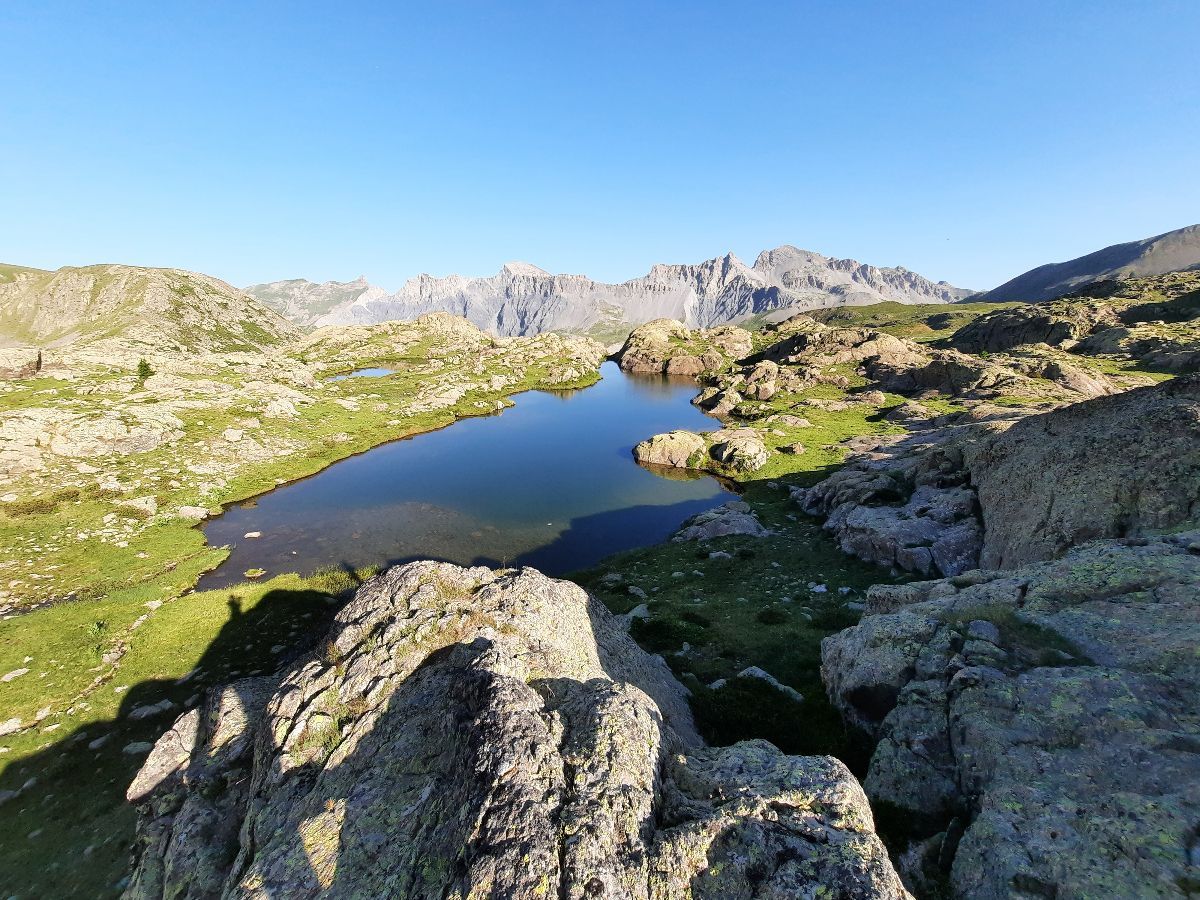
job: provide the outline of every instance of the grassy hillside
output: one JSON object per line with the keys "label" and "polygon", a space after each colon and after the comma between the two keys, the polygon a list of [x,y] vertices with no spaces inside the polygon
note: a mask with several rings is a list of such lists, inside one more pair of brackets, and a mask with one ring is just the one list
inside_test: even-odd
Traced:
{"label": "grassy hillside", "polygon": [[252,351],[297,336],[294,326],[247,295],[218,279],[179,270],[110,265],[66,267],[51,273],[8,265],[0,273],[0,336],[11,342],[40,346],[54,346],[90,344],[123,345],[135,350]]}
{"label": "grassy hillside", "polygon": [[1000,309],[1008,308],[1019,304],[983,303],[928,304],[911,305],[894,302],[886,302],[864,306],[833,307],[814,310],[805,314],[822,323],[835,327],[872,327],[894,335],[922,342],[927,342],[945,338],[979,316]]}

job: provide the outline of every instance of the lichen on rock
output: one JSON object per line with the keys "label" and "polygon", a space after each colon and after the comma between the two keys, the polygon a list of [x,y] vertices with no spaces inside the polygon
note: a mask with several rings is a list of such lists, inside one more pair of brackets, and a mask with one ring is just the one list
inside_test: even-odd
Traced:
{"label": "lichen on rock", "polygon": [[[1196,876],[1192,850],[1200,801],[1200,734],[1194,702],[1200,682],[1195,646],[1200,642],[1200,532],[1162,538],[1093,542],[1060,559],[1006,572],[978,572],[940,581],[872,589],[862,623],[823,641],[823,675],[834,703],[876,742],[865,786],[872,800],[898,810],[913,832],[912,881],[948,874],[956,896],[994,898],[1017,896],[1185,897]],[[929,871],[940,857],[950,872]]]}
{"label": "lichen on rock", "polygon": [[367,582],[338,614],[327,647],[277,677],[237,682],[182,717],[155,747],[129,793],[140,809],[135,871],[126,897],[541,897],[718,898],[749,895],[907,898],[878,837],[863,791],[842,763],[827,757],[788,757],[761,740],[723,748],[703,748],[692,722],[684,691],[661,660],[638,649],[613,616],[579,588],[529,569],[506,573],[425,562],[399,566]]}

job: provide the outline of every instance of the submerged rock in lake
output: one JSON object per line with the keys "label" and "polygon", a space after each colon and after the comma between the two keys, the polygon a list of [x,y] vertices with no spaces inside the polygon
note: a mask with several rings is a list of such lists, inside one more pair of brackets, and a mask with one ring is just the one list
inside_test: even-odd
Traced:
{"label": "submerged rock in lake", "polygon": [[762,741],[705,749],[695,731],[684,692],[662,660],[639,649],[606,610],[579,588],[528,569],[510,575],[429,562],[399,566],[367,582],[339,614],[322,655],[301,660],[280,677],[243,680],[211,695],[203,707],[188,713],[159,741],[128,793],[140,809],[135,869],[127,897],[540,897],[717,898],[761,896],[907,897],[874,828],[862,790],[843,764],[829,757],[789,757]]}
{"label": "submerged rock in lake", "polygon": [[1165,538],[1096,542],[1072,551],[1064,558],[1007,572],[978,572],[940,581],[872,588],[863,622],[822,642],[823,675],[835,705],[877,742],[865,784],[871,798],[900,809],[916,842],[906,856],[914,883],[949,875],[956,897],[1190,897],[1197,880],[1197,824],[1200,820],[1200,728],[1196,704],[1200,683],[1200,531]]}

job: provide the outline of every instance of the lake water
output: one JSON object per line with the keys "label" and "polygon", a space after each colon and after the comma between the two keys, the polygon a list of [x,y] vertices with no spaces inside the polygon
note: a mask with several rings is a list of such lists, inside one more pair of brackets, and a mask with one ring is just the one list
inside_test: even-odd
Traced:
{"label": "lake water", "polygon": [[347,373],[330,377],[328,381],[335,382],[346,380],[351,378],[368,377],[381,377],[393,374],[396,370],[377,367],[371,367],[356,370],[352,372]]}
{"label": "lake water", "polygon": [[203,525],[209,544],[233,548],[228,561],[201,580],[198,589],[219,588],[242,580],[244,571],[261,567],[270,575],[291,571],[307,573],[326,566],[361,566],[430,558],[465,564],[534,566],[556,576],[590,565],[615,552],[659,542],[674,532],[685,518],[729,500],[732,495],[714,478],[646,470],[632,460],[632,446],[649,435],[673,429],[711,430],[720,424],[689,403],[698,389],[692,380],[626,375],[613,363],[604,363],[599,384],[572,392],[530,392],[514,397],[516,406],[491,416],[461,420],[444,429],[384,444],[230,509]]}

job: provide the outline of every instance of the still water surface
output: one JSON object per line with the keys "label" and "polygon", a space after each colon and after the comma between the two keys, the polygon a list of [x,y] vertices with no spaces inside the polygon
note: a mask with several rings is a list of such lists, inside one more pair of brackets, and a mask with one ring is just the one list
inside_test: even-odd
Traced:
{"label": "still water surface", "polygon": [[670,429],[710,430],[720,425],[689,403],[697,389],[694,381],[625,375],[614,363],[605,363],[598,385],[572,392],[530,392],[515,397],[516,406],[492,416],[462,420],[444,429],[385,444],[232,508],[203,526],[210,545],[231,545],[230,559],[200,581],[199,590],[221,587],[242,580],[244,571],[261,567],[270,575],[289,571],[310,572],[326,566],[361,566],[431,558],[466,564],[535,566],[554,576],[591,565],[611,553],[659,542],[671,534],[685,518],[726,501],[732,495],[710,477],[665,477],[638,466],[630,454],[635,442]]}

